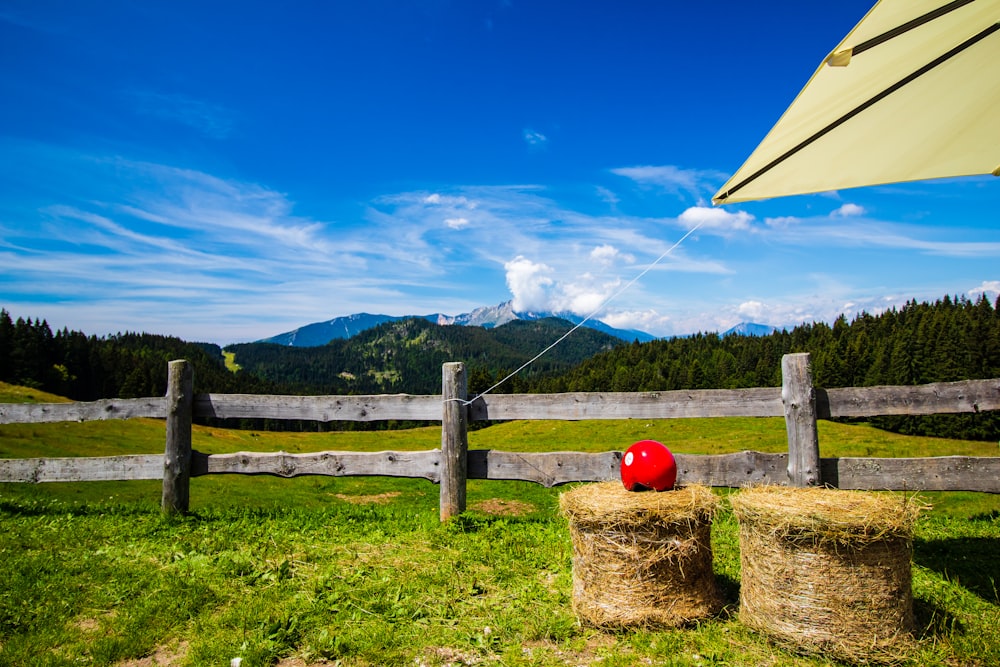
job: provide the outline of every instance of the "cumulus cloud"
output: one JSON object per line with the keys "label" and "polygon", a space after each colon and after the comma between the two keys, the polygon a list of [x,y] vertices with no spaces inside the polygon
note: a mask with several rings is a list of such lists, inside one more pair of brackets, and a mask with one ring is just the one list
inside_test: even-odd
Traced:
{"label": "cumulus cloud", "polygon": [[630,264],[634,262],[635,258],[631,254],[623,253],[617,248],[609,244],[604,244],[594,248],[590,253],[590,259],[597,263],[605,266],[609,266],[620,260]]}
{"label": "cumulus cloud", "polygon": [[713,208],[701,206],[687,208],[677,219],[689,229],[699,226],[702,230],[719,232],[723,234],[735,231],[745,231],[750,229],[750,223],[754,220],[754,216],[742,211],[733,212],[720,208]]}
{"label": "cumulus cloud", "polygon": [[514,309],[520,311],[542,311],[558,313],[568,312],[581,316],[594,315],[621,285],[623,281],[617,276],[598,275],[588,271],[560,278],[556,269],[547,264],[533,261],[520,255],[504,265],[507,284],[512,296]]}
{"label": "cumulus cloud", "polygon": [[737,311],[740,316],[745,319],[756,322],[766,319],[766,307],[761,301],[751,300],[739,304]]}
{"label": "cumulus cloud", "polygon": [[971,294],[982,294],[996,298],[1000,295],[1000,280],[992,280],[988,281],[984,281],[978,286],[968,291]]}
{"label": "cumulus cloud", "polygon": [[863,215],[867,212],[862,206],[851,203],[845,203],[837,209],[830,213],[831,217],[854,217]]}
{"label": "cumulus cloud", "polygon": [[427,205],[432,206],[438,206],[447,208],[473,210],[477,207],[477,202],[468,198],[463,195],[443,195],[440,193],[433,193],[423,197],[422,202]]}
{"label": "cumulus cloud", "polygon": [[575,314],[583,316],[591,315],[602,309],[610,295],[620,286],[621,280],[611,279],[603,281],[588,273],[567,284],[559,285],[560,300],[553,304],[555,312],[569,311]]}
{"label": "cumulus cloud", "polygon": [[504,266],[506,273],[506,281],[512,295],[514,309],[519,311],[542,310],[550,310],[550,296],[549,291],[554,284],[554,280],[550,276],[554,269],[542,263],[536,263],[522,256],[518,256],[513,260],[507,262]]}
{"label": "cumulus cloud", "polygon": [[462,217],[456,218],[449,218],[444,221],[447,227],[458,230],[468,226],[469,224],[469,219]]}

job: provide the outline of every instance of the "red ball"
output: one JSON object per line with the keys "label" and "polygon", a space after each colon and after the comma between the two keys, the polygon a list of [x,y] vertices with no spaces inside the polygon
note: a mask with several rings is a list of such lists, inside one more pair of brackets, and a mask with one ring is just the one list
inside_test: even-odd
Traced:
{"label": "red ball", "polygon": [[623,484],[627,490],[632,491],[647,489],[653,489],[657,491],[665,491],[673,488],[676,482],[677,470],[674,457],[667,447],[658,441],[650,440],[643,440],[632,444],[625,453],[621,463],[621,477]]}

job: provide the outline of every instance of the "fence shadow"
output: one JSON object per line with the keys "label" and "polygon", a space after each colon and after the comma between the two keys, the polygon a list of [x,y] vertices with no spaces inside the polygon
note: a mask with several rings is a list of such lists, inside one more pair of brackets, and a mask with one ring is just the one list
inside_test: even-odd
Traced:
{"label": "fence shadow", "polygon": [[961,586],[991,604],[1000,605],[1000,560],[996,557],[1000,550],[1000,538],[992,537],[962,537],[946,539],[914,539],[913,561],[938,573],[950,582]]}

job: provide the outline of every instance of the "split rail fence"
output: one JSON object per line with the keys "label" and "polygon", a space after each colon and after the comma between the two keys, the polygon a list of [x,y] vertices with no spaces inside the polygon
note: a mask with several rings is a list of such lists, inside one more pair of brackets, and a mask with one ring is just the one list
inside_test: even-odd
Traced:
{"label": "split rail fence", "polygon": [[[163,479],[162,508],[168,514],[188,512],[190,478],[214,474],[263,474],[284,477],[374,475],[421,478],[440,484],[440,514],[443,521],[465,511],[467,479],[520,480],[551,486],[570,482],[617,480],[622,451],[598,453],[560,452],[521,453],[468,449],[467,427],[470,420],[568,420],[745,417],[785,417],[789,453],[738,452],[718,455],[675,454],[679,484],[698,483],[720,487],[741,487],[748,484],[823,485],[843,489],[929,491],[972,491],[1000,493],[1000,457],[820,458],[817,419],[975,412],[1000,409],[1000,379],[899,386],[822,389],[814,386],[808,353],[785,355],[782,360],[783,387],[625,393],[499,394],[468,399],[465,366],[459,362],[443,364],[442,395],[301,396],[194,394],[192,366],[185,360],[169,362],[166,397],[55,404],[0,404],[0,423],[32,423],[153,417],[166,420],[166,446],[163,454],[98,457],[0,459],[0,482],[37,482]],[[192,450],[192,417],[333,421],[422,420],[442,422],[441,448],[427,451],[388,451],[369,453],[334,451],[300,454],[243,452],[211,455]]]}

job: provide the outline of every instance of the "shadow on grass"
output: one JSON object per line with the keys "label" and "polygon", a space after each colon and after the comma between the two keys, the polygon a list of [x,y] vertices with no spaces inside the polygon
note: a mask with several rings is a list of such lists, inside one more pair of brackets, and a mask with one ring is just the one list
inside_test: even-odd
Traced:
{"label": "shadow on grass", "polygon": [[498,515],[477,511],[467,511],[448,520],[443,525],[444,529],[450,532],[457,533],[474,534],[489,530],[501,529],[512,526],[550,523],[549,519],[538,512],[531,512],[527,514],[514,514]]}
{"label": "shadow on grass", "polygon": [[1000,584],[1000,559],[996,558],[1000,550],[1000,538],[986,537],[963,537],[947,539],[929,540],[914,539],[913,559],[917,564],[937,572],[949,582],[961,586],[990,603],[1000,605],[1000,594],[997,589]]}
{"label": "shadow on grass", "polygon": [[920,640],[964,634],[966,629],[963,623],[954,615],[930,601],[920,598],[914,598],[913,602],[914,622],[916,630],[914,635]]}
{"label": "shadow on grass", "polygon": [[740,584],[739,580],[730,576],[716,573],[716,579],[723,598],[724,604],[723,608],[718,615],[722,618],[728,618],[737,616],[739,611],[740,601]]}

